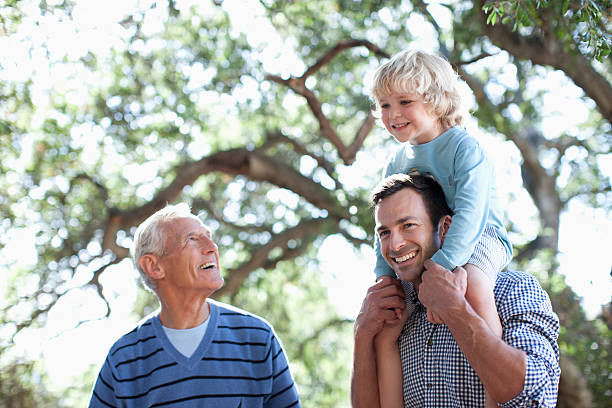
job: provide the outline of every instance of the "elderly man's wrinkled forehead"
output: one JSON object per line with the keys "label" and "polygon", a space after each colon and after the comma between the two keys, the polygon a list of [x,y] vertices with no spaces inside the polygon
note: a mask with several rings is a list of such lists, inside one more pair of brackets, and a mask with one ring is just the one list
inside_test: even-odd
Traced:
{"label": "elderly man's wrinkled forehead", "polygon": [[[193,234],[203,234],[212,239],[212,230],[206,225],[203,222],[200,218],[192,214],[191,216],[179,217],[160,222],[160,226],[166,239],[166,243],[168,244],[170,239],[180,241]],[[191,220],[196,222],[189,223],[190,219]]]}

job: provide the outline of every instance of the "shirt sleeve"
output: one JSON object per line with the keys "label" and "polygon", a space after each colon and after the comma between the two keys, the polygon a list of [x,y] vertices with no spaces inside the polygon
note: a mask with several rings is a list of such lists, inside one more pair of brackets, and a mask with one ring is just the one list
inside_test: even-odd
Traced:
{"label": "shirt sleeve", "polygon": [[453,172],[452,176],[455,187],[455,195],[454,200],[450,201],[449,205],[454,211],[453,221],[446,235],[442,248],[435,253],[431,259],[435,262],[450,270],[463,265],[467,262],[474,251],[475,246],[483,232],[487,222],[489,211],[489,200],[490,184],[494,176],[492,166],[485,152],[475,139],[467,138],[457,148],[453,161]]}
{"label": "shirt sleeve", "polygon": [[[376,229],[374,231],[374,249],[376,257],[376,262],[374,271],[376,278],[383,276],[390,276],[395,277],[396,275],[392,268],[391,268],[382,255],[380,241]],[[384,167],[382,180],[392,174],[398,173],[396,168],[395,168],[393,160],[394,156],[392,156],[387,162]]]}
{"label": "shirt sleeve", "polygon": [[524,388],[516,397],[500,406],[509,408],[522,407],[547,407],[554,408],[556,404],[560,374],[559,357],[559,351],[557,341],[559,333],[559,321],[551,306],[549,297],[533,277],[529,276],[513,285],[509,292],[503,295],[503,302],[500,306],[500,316],[504,330],[503,339],[509,345],[525,352],[527,357]]}
{"label": "shirt sleeve", "polygon": [[115,407],[119,407],[119,402],[116,400],[115,395],[114,378],[111,369],[108,356],[100,371],[93,389],[89,405],[89,408]]}
{"label": "shirt sleeve", "polygon": [[269,408],[278,408],[301,407],[297,391],[289,366],[287,359],[283,350],[275,335],[272,333],[270,344],[270,351],[269,356],[272,367],[272,389],[270,394],[264,401],[264,407]]}

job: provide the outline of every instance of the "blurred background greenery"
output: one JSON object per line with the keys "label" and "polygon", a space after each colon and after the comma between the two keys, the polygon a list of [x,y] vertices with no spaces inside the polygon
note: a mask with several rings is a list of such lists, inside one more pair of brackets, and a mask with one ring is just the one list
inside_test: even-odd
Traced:
{"label": "blurred background greenery", "polygon": [[[610,64],[610,1],[355,1],[351,0],[273,1],[120,1],[0,0],[0,209],[2,216],[0,242],[0,407],[85,407],[97,372],[112,341],[157,307],[151,294],[141,289],[128,257],[134,227],[164,204],[185,201],[211,226],[219,243],[226,286],[215,297],[266,317],[274,326],[287,351],[304,407],[346,407],[352,356],[352,322],[371,274],[372,217],[367,194],[379,179],[384,159],[395,143],[373,119],[367,94],[367,74],[388,56],[407,47],[439,52],[450,60],[474,94],[470,130],[492,151],[515,253],[512,267],[535,274],[551,297],[561,322],[562,377],[558,407],[610,407],[612,312],[609,295],[589,311],[568,280],[591,282],[592,290],[610,288],[610,254],[612,79]],[[586,215],[595,221],[586,232],[562,226]]]}

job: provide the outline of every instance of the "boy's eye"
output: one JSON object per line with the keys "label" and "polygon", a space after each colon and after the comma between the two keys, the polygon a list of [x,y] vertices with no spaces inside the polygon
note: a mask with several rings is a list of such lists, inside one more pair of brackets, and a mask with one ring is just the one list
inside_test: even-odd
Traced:
{"label": "boy's eye", "polygon": [[385,103],[381,104],[381,109],[388,109],[390,105],[388,103]]}
{"label": "boy's eye", "polygon": [[407,105],[411,103],[413,101],[407,100],[404,100],[400,101],[400,104],[403,105]]}

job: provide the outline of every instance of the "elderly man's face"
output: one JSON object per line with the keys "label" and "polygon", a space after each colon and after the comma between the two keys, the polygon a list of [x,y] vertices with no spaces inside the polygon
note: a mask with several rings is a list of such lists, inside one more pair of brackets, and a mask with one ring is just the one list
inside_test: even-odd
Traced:
{"label": "elderly man's face", "polygon": [[420,283],[420,277],[424,269],[423,265],[425,260],[430,258],[440,247],[440,240],[437,225],[435,229],[431,222],[421,195],[411,188],[405,188],[385,198],[375,208],[376,231],[380,239],[382,255],[402,281]]}
{"label": "elderly man's face", "polygon": [[176,219],[164,225],[163,228],[166,234],[166,246],[164,255],[160,259],[160,263],[165,272],[165,283],[178,289],[186,290],[191,289],[201,289],[215,291],[223,286],[223,279],[220,274],[218,248],[211,238],[210,232],[199,219],[192,217]]}

